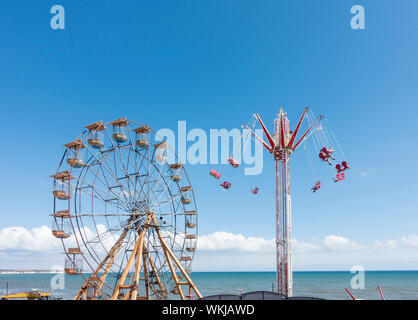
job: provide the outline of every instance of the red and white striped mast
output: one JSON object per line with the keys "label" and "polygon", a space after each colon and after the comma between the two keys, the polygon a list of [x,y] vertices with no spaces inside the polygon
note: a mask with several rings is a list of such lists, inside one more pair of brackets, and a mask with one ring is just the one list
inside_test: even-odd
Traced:
{"label": "red and white striped mast", "polygon": [[290,124],[286,113],[280,108],[279,116],[274,121],[274,135],[272,136],[269,132],[258,114],[254,115],[259,122],[267,139],[268,143],[259,137],[246,125],[244,125],[258,141],[262,143],[267,150],[272,154],[275,162],[275,180],[276,194],[275,198],[276,214],[276,254],[277,276],[277,292],[287,296],[292,296],[292,271],[291,248],[291,191],[290,168],[290,156],[297,148],[306,136],[321,117],[321,115],[316,119],[305,133],[295,142],[303,120],[307,112],[308,108],[305,109],[294,131],[290,131]]}

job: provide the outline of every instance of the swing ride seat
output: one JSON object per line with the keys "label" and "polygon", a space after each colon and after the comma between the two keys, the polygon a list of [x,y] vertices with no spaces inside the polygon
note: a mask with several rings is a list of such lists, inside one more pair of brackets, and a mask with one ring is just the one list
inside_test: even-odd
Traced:
{"label": "swing ride seat", "polygon": [[328,161],[329,157],[330,156],[328,156],[322,152],[320,153],[319,154],[319,158],[324,161]]}
{"label": "swing ride seat", "polygon": [[254,194],[257,194],[259,190],[257,186],[256,188],[255,188],[250,191]]}
{"label": "swing ride seat", "polygon": [[219,179],[221,175],[220,173],[213,169],[212,169],[209,174],[214,177],[214,178]]}
{"label": "swing ride seat", "polygon": [[319,190],[320,190],[321,186],[321,182],[319,181],[317,181],[313,187],[310,189],[314,192],[315,192]]}
{"label": "swing ride seat", "polygon": [[239,163],[234,159],[230,156],[229,156],[227,160],[227,162],[235,168],[237,168],[239,165]]}
{"label": "swing ride seat", "polygon": [[220,186],[224,188],[226,190],[227,190],[231,187],[231,183],[230,182],[224,181]]}
{"label": "swing ride seat", "polygon": [[330,148],[328,149],[324,147],[320,150],[323,152],[323,153],[329,156],[334,152],[334,150]]}
{"label": "swing ride seat", "polygon": [[334,178],[334,182],[337,182],[345,180],[345,175],[342,171],[342,173],[338,173],[336,176],[336,178]]}
{"label": "swing ride seat", "polygon": [[[348,169],[350,169],[350,168],[344,160],[341,164],[337,164],[335,167],[337,171],[337,173],[339,173],[343,172]],[[341,167],[342,166],[344,167]]]}

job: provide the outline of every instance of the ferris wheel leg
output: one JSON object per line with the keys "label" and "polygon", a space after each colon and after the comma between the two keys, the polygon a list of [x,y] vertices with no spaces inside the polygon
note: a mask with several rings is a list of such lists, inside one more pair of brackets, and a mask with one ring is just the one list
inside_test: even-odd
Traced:
{"label": "ferris wheel leg", "polygon": [[[134,247],[119,281],[112,295],[111,300],[115,300],[119,297],[120,289],[126,287],[124,284],[126,278],[128,274],[132,264],[135,257],[137,257],[136,261],[135,270],[135,278],[134,283],[130,286],[131,290],[130,293],[125,296],[126,300],[132,294],[132,298],[136,300],[137,294],[137,290],[139,277],[140,261],[141,261],[140,256],[142,256],[143,241],[145,233],[147,229],[146,225],[148,225],[152,216],[150,215],[145,223],[145,226],[140,233],[139,238]],[[138,250],[141,252],[138,254]]]}
{"label": "ferris wheel leg", "polygon": [[[158,273],[158,271],[153,260],[152,259],[151,255],[148,254],[148,260],[152,270],[154,272],[157,283],[159,287],[161,293],[163,297],[165,296],[164,293],[164,287],[162,282]],[[148,251],[148,249],[146,244],[144,241],[144,248],[147,253]],[[159,295],[151,286],[151,288],[158,297]],[[144,259],[144,265],[146,264]]]}
{"label": "ferris wheel leg", "polygon": [[[98,283],[95,286],[97,290],[100,290],[103,285],[110,270],[116,257],[123,242],[129,230],[127,227],[124,231],[118,240],[115,244],[111,249],[106,257],[103,261],[91,276],[86,281],[73,299],[74,300],[79,300],[81,296],[83,301],[87,299],[87,288],[93,284],[91,283]],[[105,270],[100,278],[97,277],[99,273],[103,268]],[[106,268],[103,267],[107,264]]]}
{"label": "ferris wheel leg", "polygon": [[[168,262],[174,279],[180,295],[183,301],[185,298],[180,285],[187,285],[193,289],[199,299],[203,297],[195,285],[174,254],[165,242],[161,234],[158,228],[156,230]],[[186,281],[184,282],[180,282],[172,264],[171,259],[172,259],[182,274]],[[154,223],[158,225],[157,221],[154,215],[152,215]]]}
{"label": "ferris wheel leg", "polygon": [[[181,286],[189,286],[189,297],[193,296],[191,295],[192,289],[198,298],[202,298],[202,296],[197,288],[182,265],[168,245],[166,244],[158,226],[158,222],[154,214],[150,212],[142,230],[140,231],[136,242],[123,271],[110,299],[112,300],[121,299],[125,300],[150,299],[150,289],[159,297],[165,298],[167,293],[161,280],[154,262],[150,254],[145,240],[145,236],[149,228],[154,228],[158,236],[158,238],[169,266],[174,281],[181,299],[185,301],[185,296]],[[117,242],[109,252],[107,256],[96,270],[83,286],[74,298],[74,300],[82,299],[84,300],[88,299],[87,294],[88,287],[92,285],[92,282],[96,282],[95,289],[100,289],[104,282],[114,262],[129,229],[126,229]],[[141,268],[142,264],[144,269],[146,297],[138,297],[138,287]],[[155,274],[155,278],[160,290],[156,290],[150,285],[148,277],[148,267]],[[134,265],[134,278],[131,284],[125,284],[126,279],[129,272]],[[125,294],[121,294],[121,289],[131,289]],[[104,270],[102,276],[98,277],[100,270]],[[177,269],[182,276],[178,276]]]}
{"label": "ferris wheel leg", "polygon": [[133,287],[131,293],[131,297],[132,301],[137,299],[138,287],[140,273],[141,263],[143,256],[143,247],[145,231],[145,227],[144,229],[141,233],[139,241],[139,245],[137,249],[136,256],[135,272],[134,279]]}

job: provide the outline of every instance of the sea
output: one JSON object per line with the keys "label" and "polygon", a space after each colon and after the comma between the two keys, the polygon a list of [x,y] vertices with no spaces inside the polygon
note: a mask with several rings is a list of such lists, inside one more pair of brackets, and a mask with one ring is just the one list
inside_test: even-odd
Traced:
{"label": "sea", "polygon": [[[348,288],[357,299],[374,300],[380,300],[381,297],[377,287],[381,285],[385,299],[404,300],[413,300],[418,299],[418,271],[365,271],[363,285],[357,281],[353,281],[353,273],[342,271],[317,271],[313,272],[293,272],[293,296],[313,297],[336,300],[351,300],[345,288]],[[192,272],[191,277],[203,296],[222,294],[238,294],[254,291],[271,291],[275,289],[275,272]],[[35,290],[39,290],[51,293],[51,281],[56,274],[37,274],[0,274],[0,293],[10,293]],[[64,274],[63,289],[55,289],[52,293],[54,298],[72,299],[83,283],[82,275],[69,275]]]}

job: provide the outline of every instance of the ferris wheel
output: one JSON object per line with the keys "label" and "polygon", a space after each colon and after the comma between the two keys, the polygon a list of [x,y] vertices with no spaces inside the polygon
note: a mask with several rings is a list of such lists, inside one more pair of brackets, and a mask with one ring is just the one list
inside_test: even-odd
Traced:
{"label": "ferris wheel", "polygon": [[66,257],[64,270],[68,274],[81,274],[85,282],[73,299],[113,299],[136,300],[165,299],[171,296],[183,299],[201,295],[189,276],[196,248],[197,234],[197,211],[193,189],[184,167],[171,147],[149,127],[124,118],[106,123],[100,121],[87,126],[82,134],[71,142],[65,145],[66,149],[56,172],[53,176],[53,213],[52,234],[61,240]]}

